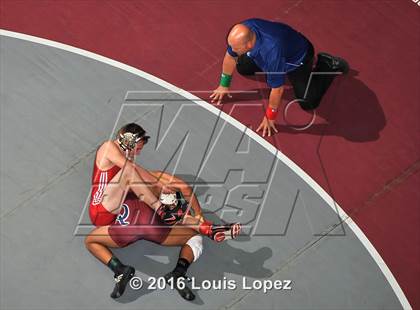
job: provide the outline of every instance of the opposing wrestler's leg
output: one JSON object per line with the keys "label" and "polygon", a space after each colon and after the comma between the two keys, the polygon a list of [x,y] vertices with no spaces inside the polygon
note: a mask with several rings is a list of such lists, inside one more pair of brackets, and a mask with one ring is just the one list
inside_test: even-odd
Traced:
{"label": "opposing wrestler's leg", "polygon": [[191,300],[195,299],[195,295],[187,285],[188,279],[186,275],[188,269],[192,262],[195,262],[202,253],[203,248],[202,241],[202,237],[193,230],[189,228],[175,225],[161,245],[170,246],[182,246],[176,266],[172,271],[165,275],[165,280],[169,283],[171,280],[174,286],[182,297],[187,300]]}
{"label": "opposing wrestler's leg", "polygon": [[[192,209],[191,200],[190,203],[183,197],[186,195],[196,200],[191,188],[184,182],[180,179],[172,175],[170,175],[161,171],[149,171],[152,175],[163,182],[166,186],[176,188],[176,193],[160,193],[160,199],[164,206],[168,205],[168,207],[161,210],[160,216],[168,225],[168,221],[173,223],[177,222],[184,226],[189,227],[202,234],[218,242],[229,239],[235,239],[239,234],[241,230],[241,223],[233,223],[222,225],[218,225],[206,220],[202,216],[198,217],[191,216],[188,210]],[[183,194],[181,187],[187,191]],[[173,206],[177,201],[177,206],[173,208]],[[198,204],[198,200],[194,202]]]}
{"label": "opposing wrestler's leg", "polygon": [[221,242],[225,240],[235,239],[239,235],[242,228],[241,223],[231,223],[223,225],[216,225],[210,221],[206,220],[202,217],[199,219],[188,214],[184,216],[182,221],[182,225],[189,227],[193,229],[203,235],[204,235],[217,242]]}
{"label": "opposing wrestler's leg", "polygon": [[109,262],[112,256],[112,252],[108,248],[117,248],[119,247],[111,238],[108,233],[108,226],[103,226],[95,229],[91,231],[89,235],[85,238],[85,244],[87,249],[99,260],[103,263],[106,264]]}
{"label": "opposing wrestler's leg", "polygon": [[133,267],[126,265],[122,264],[118,258],[114,255],[112,253],[108,248],[119,248],[119,246],[113,241],[108,232],[109,226],[103,226],[93,230],[85,239],[85,244],[88,250],[98,259],[103,263],[109,267],[114,273],[114,279],[116,282],[113,292],[111,294],[111,298],[118,298],[123,294],[127,284],[129,283],[130,279],[134,276],[135,270]]}

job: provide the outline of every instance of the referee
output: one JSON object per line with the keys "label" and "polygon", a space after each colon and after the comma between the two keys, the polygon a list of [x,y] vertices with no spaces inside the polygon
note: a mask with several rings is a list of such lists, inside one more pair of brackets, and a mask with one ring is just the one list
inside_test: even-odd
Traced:
{"label": "referee", "polygon": [[[293,87],[295,96],[299,101],[301,108],[305,110],[312,110],[318,107],[323,96],[339,72],[346,74],[350,68],[345,60],[326,53],[318,53],[315,67],[313,69],[314,57],[314,48],[310,41],[301,34],[286,24],[259,19],[248,19],[232,27],[227,38],[228,47],[224,59],[220,84],[210,96],[213,102],[221,103],[224,96],[229,95],[229,90],[235,66],[239,74],[246,76],[253,75],[257,72],[265,72],[267,83],[271,89],[268,106],[263,120],[256,132],[262,131],[263,136],[267,133],[271,137],[271,130],[277,131],[274,124],[283,93],[286,74]],[[307,88],[311,72],[324,72],[324,74],[313,75]]]}

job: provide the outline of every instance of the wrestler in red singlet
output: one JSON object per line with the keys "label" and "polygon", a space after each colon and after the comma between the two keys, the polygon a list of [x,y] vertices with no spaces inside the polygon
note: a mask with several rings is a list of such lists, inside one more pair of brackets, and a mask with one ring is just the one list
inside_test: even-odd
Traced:
{"label": "wrestler in red singlet", "polygon": [[102,202],[103,196],[107,185],[112,179],[120,170],[119,166],[114,166],[107,170],[103,170],[99,169],[96,163],[96,157],[93,169],[91,199],[89,209],[89,213],[91,221],[95,226],[104,226],[109,225],[114,222],[118,214],[114,214],[108,211],[103,207]]}

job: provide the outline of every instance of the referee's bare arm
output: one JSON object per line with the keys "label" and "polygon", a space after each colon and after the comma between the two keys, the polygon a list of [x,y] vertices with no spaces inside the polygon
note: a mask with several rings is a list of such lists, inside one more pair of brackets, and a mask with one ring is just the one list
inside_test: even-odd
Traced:
{"label": "referee's bare arm", "polygon": [[226,53],[223,62],[223,64],[222,69],[224,74],[231,75],[233,74],[236,64],[236,57],[232,57],[227,51]]}
{"label": "referee's bare arm", "polygon": [[282,96],[284,91],[284,87],[282,86],[276,88],[272,88],[270,93],[269,100],[269,107],[273,109],[278,109],[279,105],[280,105]]}

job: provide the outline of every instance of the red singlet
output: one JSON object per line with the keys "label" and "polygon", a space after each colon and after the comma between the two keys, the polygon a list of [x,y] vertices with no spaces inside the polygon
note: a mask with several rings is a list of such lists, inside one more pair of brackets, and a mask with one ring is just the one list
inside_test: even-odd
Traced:
{"label": "red singlet", "polygon": [[92,178],[92,185],[91,198],[89,210],[90,219],[95,226],[104,226],[109,225],[114,222],[118,214],[114,214],[109,212],[103,207],[102,202],[103,196],[107,185],[112,179],[120,170],[119,166],[114,166],[107,170],[101,170],[96,166],[96,157],[95,160]]}

